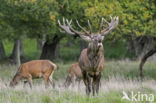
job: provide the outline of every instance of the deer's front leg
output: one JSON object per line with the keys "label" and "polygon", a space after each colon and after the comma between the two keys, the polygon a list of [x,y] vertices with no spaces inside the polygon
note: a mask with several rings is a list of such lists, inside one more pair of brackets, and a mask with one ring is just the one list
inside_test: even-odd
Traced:
{"label": "deer's front leg", "polygon": [[99,87],[101,83],[100,81],[101,77],[101,73],[100,71],[99,75],[96,76],[96,91],[97,95],[99,91]]}
{"label": "deer's front leg", "polygon": [[97,77],[98,76],[93,76],[93,80],[92,85],[93,97],[95,95],[95,91],[96,87],[97,83],[96,85]]}
{"label": "deer's front leg", "polygon": [[29,77],[28,80],[29,85],[32,90],[32,77]]}
{"label": "deer's front leg", "polygon": [[26,86],[26,83],[29,81],[24,81],[23,88],[27,87]]}
{"label": "deer's front leg", "polygon": [[86,87],[86,94],[89,95],[91,91],[91,80],[86,71],[83,71],[83,80]]}

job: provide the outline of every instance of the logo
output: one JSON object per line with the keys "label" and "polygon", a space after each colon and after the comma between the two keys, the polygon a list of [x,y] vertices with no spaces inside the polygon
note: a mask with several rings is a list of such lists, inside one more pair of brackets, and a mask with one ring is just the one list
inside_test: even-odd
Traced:
{"label": "logo", "polygon": [[146,101],[153,102],[154,100],[154,94],[145,94],[138,92],[139,93],[134,93],[132,90],[131,93],[129,95],[124,91],[122,92],[123,96],[121,99],[123,100],[134,101]]}

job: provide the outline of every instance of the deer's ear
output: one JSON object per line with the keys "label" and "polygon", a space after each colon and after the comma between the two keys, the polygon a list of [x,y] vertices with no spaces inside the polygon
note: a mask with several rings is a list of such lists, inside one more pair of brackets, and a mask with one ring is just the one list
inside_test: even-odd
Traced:
{"label": "deer's ear", "polygon": [[86,41],[89,42],[91,41],[91,38],[89,36],[81,35],[80,36],[81,38]]}

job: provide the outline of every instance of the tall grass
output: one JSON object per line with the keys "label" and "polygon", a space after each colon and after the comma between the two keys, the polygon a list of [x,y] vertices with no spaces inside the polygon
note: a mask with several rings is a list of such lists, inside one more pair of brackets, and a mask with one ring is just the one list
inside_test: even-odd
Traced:
{"label": "tall grass", "polygon": [[[23,83],[21,83],[14,88],[9,88],[8,85],[10,81],[14,75],[17,69],[17,67],[13,65],[0,65],[0,103],[131,103],[131,101],[121,99],[123,95],[122,96],[122,91],[125,91],[129,93],[131,91],[145,93],[152,93],[156,95],[156,80],[155,82],[156,76],[156,70],[155,61],[149,61],[145,64],[144,69],[144,81],[141,83],[137,81],[138,74],[137,76],[137,74],[138,62],[126,61],[106,61],[105,64],[105,68],[102,73],[102,79],[100,91],[98,96],[92,97],[94,96],[86,96],[85,93],[85,87],[82,81],[80,89],[77,88],[77,86],[71,87],[68,89],[62,87],[63,83],[64,82],[68,72],[69,68],[73,62],[65,64],[63,63],[56,63],[59,67],[59,69],[55,71],[54,75],[54,79],[56,84],[56,88],[54,89],[50,87],[47,89],[45,89],[44,83],[42,79],[37,80],[33,80],[33,87],[32,91],[27,85],[25,89],[24,87],[23,89]],[[141,103],[145,103],[147,102],[143,102]]]}

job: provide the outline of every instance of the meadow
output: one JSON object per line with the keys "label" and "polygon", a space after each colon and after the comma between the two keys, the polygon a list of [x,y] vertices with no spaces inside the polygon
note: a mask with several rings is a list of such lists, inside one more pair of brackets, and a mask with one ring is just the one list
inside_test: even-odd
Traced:
{"label": "meadow", "polygon": [[[8,85],[11,80],[16,72],[17,68],[15,65],[8,65],[4,64],[0,65],[0,103],[134,103],[131,101],[122,99],[123,94],[122,93],[124,90],[129,96],[131,92],[138,93],[143,93],[152,94],[156,95],[156,64],[155,66],[156,61],[152,60],[147,62],[144,67],[144,79],[142,83],[137,80],[138,77],[137,70],[139,62],[135,61],[122,60],[118,61],[105,61],[105,68],[102,73],[102,79],[100,91],[98,96],[92,97],[94,96],[86,96],[85,93],[85,88],[83,82],[81,82],[81,86],[79,90],[76,84],[75,86],[67,89],[63,87],[63,84],[68,73],[69,68],[73,62],[63,63],[60,62],[56,63],[59,67],[59,69],[55,71],[54,75],[55,85],[56,83],[56,88],[49,87],[48,89],[45,89],[44,82],[42,79],[39,79],[33,80],[33,89],[31,90],[27,84],[26,88],[23,88],[23,83],[21,83],[14,88],[10,88]],[[141,103],[148,103],[150,102],[145,100],[140,102]],[[155,99],[152,103],[156,102],[156,97],[155,95]]]}
{"label": "meadow", "polygon": [[[145,53],[155,53],[156,38],[155,36],[156,32],[155,27],[155,15],[154,11],[156,11],[155,0],[80,0],[1,0],[0,5],[0,103],[156,103],[156,59],[149,58],[143,67],[143,81],[138,81],[138,69],[141,57]],[[104,64],[105,66],[102,72],[102,78],[101,78],[99,94],[95,96],[90,95],[88,97],[85,92],[85,87],[82,80],[79,89],[77,84],[73,87],[65,88],[64,85],[70,67],[73,63],[77,62],[81,52],[85,47],[86,49],[89,41],[90,48],[87,52],[88,58],[95,58],[91,63],[97,64],[99,60],[104,55],[105,60]],[[53,77],[56,85],[55,89],[51,87],[45,88],[43,79],[37,79],[33,80],[33,88],[31,89],[28,84],[24,88],[22,81],[14,88],[9,87],[9,83],[13,78],[17,70],[19,65],[28,61],[41,59],[39,58],[43,58],[51,60],[57,65],[59,69],[55,71]],[[101,42],[104,48],[104,53],[99,53]],[[88,21],[88,27],[87,24],[87,19]]]}

